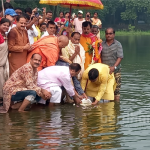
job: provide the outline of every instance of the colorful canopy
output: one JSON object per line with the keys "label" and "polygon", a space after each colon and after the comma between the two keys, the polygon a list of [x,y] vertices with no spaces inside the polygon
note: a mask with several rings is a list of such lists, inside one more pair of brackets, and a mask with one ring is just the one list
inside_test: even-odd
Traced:
{"label": "colorful canopy", "polygon": [[93,9],[103,9],[103,5],[101,1],[99,0],[40,0],[40,4],[47,4],[57,6],[55,5],[60,5],[64,7],[69,7],[71,6],[73,8],[77,8],[82,7],[88,9],[88,8]]}

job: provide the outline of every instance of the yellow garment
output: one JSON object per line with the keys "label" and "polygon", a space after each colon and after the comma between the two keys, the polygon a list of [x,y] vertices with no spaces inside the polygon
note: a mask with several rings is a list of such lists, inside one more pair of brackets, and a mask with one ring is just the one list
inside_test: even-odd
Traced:
{"label": "yellow garment", "polygon": [[83,47],[79,42],[79,44],[74,44],[70,41],[72,40],[69,40],[69,44],[64,48],[62,50],[62,55],[68,59],[75,53],[75,46],[78,45],[80,48],[80,55],[76,55],[76,56],[72,62],[75,63],[76,63],[80,64],[81,68],[81,70],[79,74],[78,75],[78,79],[81,79],[82,75],[84,71],[85,56],[85,51]]}
{"label": "yellow garment", "polygon": [[36,26],[36,28],[38,32],[38,36],[36,37],[34,37],[34,42],[35,42],[41,38],[41,32],[38,26]]}
{"label": "yellow garment", "polygon": [[81,34],[80,41],[80,43],[83,47],[85,51],[85,58],[84,69],[87,69],[89,65],[90,63],[91,65],[92,59],[92,54],[90,54],[87,52],[86,51],[88,50],[88,46],[87,43],[91,44],[91,38],[85,37],[84,38]]}
{"label": "yellow garment", "polygon": [[[81,86],[84,91],[85,89],[85,93],[88,95],[86,96],[95,97],[96,100],[100,101],[101,99],[110,100],[114,100],[114,89],[115,81],[114,74],[111,74],[110,76],[109,71],[110,71],[109,66],[105,65],[106,64],[97,63],[95,64],[94,64],[87,68],[83,74],[81,82]],[[96,81],[95,82],[91,82],[89,79],[88,74],[91,69],[93,69],[93,68],[97,69],[99,71],[99,75]]]}

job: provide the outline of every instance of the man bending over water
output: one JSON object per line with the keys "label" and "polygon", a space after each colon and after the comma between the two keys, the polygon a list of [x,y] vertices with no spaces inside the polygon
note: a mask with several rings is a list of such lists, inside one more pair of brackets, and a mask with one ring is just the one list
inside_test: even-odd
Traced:
{"label": "man bending over water", "polygon": [[[66,90],[69,95],[70,96],[74,99],[76,103],[80,103],[80,96],[76,93],[72,84],[71,77],[77,76],[81,70],[81,66],[80,65],[76,63],[72,63],[69,67],[65,66],[54,66],[48,67],[38,72],[38,86],[49,91],[50,92],[52,96],[51,95],[49,106],[53,106],[54,103],[60,103],[61,101],[61,96],[62,92],[61,87],[63,86]],[[47,103],[43,100],[41,100],[40,103],[44,104]]]}

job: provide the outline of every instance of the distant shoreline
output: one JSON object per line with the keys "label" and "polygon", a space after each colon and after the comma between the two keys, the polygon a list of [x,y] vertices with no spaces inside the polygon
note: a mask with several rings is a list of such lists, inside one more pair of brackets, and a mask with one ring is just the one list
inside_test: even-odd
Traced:
{"label": "distant shoreline", "polygon": [[[150,30],[148,31],[116,31],[115,35],[118,36],[131,36],[135,35],[139,36],[140,35],[150,35]],[[106,31],[102,30],[101,29],[100,34],[101,39],[105,39],[105,32]]]}

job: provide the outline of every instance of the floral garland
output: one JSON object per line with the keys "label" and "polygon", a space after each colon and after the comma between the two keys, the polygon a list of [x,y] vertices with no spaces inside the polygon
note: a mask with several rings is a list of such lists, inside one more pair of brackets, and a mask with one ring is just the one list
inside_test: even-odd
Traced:
{"label": "floral garland", "polygon": [[91,55],[92,53],[92,60],[91,64],[98,63],[102,62],[101,61],[100,56],[102,49],[102,41],[103,40],[99,39],[98,40],[94,42],[91,44],[87,43],[88,47],[88,50],[85,52],[87,52]]}

